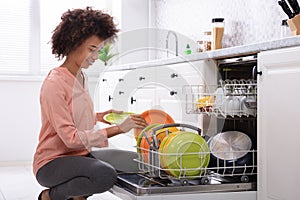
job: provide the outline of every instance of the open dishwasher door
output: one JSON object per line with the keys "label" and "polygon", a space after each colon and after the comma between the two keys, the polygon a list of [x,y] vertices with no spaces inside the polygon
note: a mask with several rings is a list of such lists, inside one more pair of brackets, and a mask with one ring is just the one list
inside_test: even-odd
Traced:
{"label": "open dishwasher door", "polygon": [[[191,199],[218,200],[227,199],[238,200],[242,199],[251,200],[256,200],[256,179],[255,166],[251,165],[239,166],[232,165],[228,166],[199,167],[199,168],[188,167],[191,161],[190,158],[193,157],[197,163],[202,163],[208,157],[209,159],[210,152],[204,151],[172,153],[162,152],[163,148],[157,149],[158,140],[154,138],[149,150],[141,147],[137,147],[139,154],[136,160],[139,166],[140,172],[136,173],[119,173],[116,185],[113,187],[112,192],[122,199],[159,199],[172,200],[188,198]],[[201,134],[201,129],[187,124],[178,124],[168,124],[157,126],[151,130],[151,135],[161,134],[164,130],[168,135],[164,139],[173,138],[168,142],[181,141],[178,144],[188,145],[189,146],[197,140],[183,140],[181,139],[184,134],[201,138],[197,133]],[[173,133],[168,132],[172,128],[183,127],[198,131],[194,133],[186,130]],[[178,165],[174,167],[174,160]],[[163,164],[170,163],[167,167]],[[166,145],[166,142],[161,147]],[[250,155],[254,154],[252,151]],[[181,140],[175,140],[179,138]],[[141,137],[146,137],[146,135]],[[205,143],[206,141],[202,139]]]}
{"label": "open dishwasher door", "polygon": [[222,200],[226,199],[235,200],[256,200],[256,183],[233,183],[223,184],[217,183],[206,185],[204,185],[196,181],[189,184],[182,185],[166,180],[156,179],[147,177],[147,175],[143,174],[119,174],[117,183],[111,190],[112,193],[118,197],[124,200],[180,200],[184,199],[195,200]]}

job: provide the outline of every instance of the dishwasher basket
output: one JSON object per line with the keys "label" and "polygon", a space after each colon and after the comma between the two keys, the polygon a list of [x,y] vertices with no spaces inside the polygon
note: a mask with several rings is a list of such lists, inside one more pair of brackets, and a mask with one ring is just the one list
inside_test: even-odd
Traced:
{"label": "dishwasher basket", "polygon": [[[235,153],[234,151],[222,152],[212,152],[207,148],[203,148],[209,146],[207,138],[201,136],[201,129],[187,124],[166,124],[157,126],[148,133],[144,131],[141,132],[140,139],[143,137],[148,143],[148,148],[141,147],[138,140],[137,147],[138,156],[137,160],[140,170],[152,177],[158,177],[163,179],[180,180],[184,181],[189,180],[199,180],[203,184],[209,183],[211,179],[219,179],[231,177],[237,179],[242,182],[248,182],[250,177],[256,175],[256,150],[244,151],[246,152],[238,151],[245,155],[241,160],[226,160],[215,157],[216,154],[231,154]],[[180,137],[185,133],[192,133],[202,138],[205,143],[199,143],[200,140],[186,140],[186,137]],[[168,132],[171,127],[178,127],[182,129],[175,133]],[[161,142],[157,135],[158,132],[165,134],[165,137]],[[197,149],[198,145],[202,145],[205,147]],[[176,143],[171,146],[166,146],[173,142]],[[185,131],[185,129],[190,129],[194,131]],[[247,162],[243,162],[243,158],[247,160]]]}
{"label": "dishwasher basket", "polygon": [[238,116],[238,117],[247,116],[256,116],[257,106],[257,85],[256,81],[251,79],[247,80],[238,80],[228,80],[220,81],[220,85],[216,86],[198,85],[194,85],[184,86],[183,91],[186,97],[186,110],[188,114],[206,114],[212,116],[225,117],[229,116],[233,117]]}

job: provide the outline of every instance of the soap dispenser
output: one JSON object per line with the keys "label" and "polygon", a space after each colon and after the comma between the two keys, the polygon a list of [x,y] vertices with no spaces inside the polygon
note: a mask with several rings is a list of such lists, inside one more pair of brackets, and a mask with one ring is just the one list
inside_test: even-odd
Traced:
{"label": "soap dispenser", "polygon": [[186,55],[192,54],[191,53],[190,45],[188,43],[186,46],[186,52],[185,50]]}

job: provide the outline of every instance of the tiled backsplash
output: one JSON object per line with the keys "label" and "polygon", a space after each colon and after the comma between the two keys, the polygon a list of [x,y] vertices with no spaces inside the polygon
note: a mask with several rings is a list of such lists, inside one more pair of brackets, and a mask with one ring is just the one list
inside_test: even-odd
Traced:
{"label": "tiled backsplash", "polygon": [[155,7],[156,15],[154,24],[161,29],[170,29],[185,35],[195,41],[200,40],[204,31],[210,30],[211,19],[217,17],[221,17],[225,18],[225,34],[223,40],[223,47],[229,47],[248,44],[277,39],[280,37],[280,27],[282,19],[286,19],[286,16],[281,9],[276,0],[204,0],[152,0],[152,3]]}

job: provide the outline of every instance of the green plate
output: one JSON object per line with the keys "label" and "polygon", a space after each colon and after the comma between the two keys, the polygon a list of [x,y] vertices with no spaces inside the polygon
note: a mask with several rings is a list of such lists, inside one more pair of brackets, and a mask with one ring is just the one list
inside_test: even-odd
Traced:
{"label": "green plate", "polygon": [[119,124],[123,122],[129,115],[136,114],[132,112],[124,112],[119,114],[117,113],[109,113],[104,116],[103,119],[108,122],[112,124]]}
{"label": "green plate", "polygon": [[167,169],[167,166],[165,160],[166,155],[165,152],[165,146],[169,144],[168,143],[172,140],[172,138],[176,136],[176,134],[180,134],[181,133],[179,130],[178,132],[174,132],[169,134],[169,135],[165,137],[161,143],[159,148],[160,158],[160,165],[163,169]]}
{"label": "green plate", "polygon": [[198,176],[204,172],[204,168],[208,166],[210,158],[209,148],[207,142],[199,135],[195,133],[189,132],[181,132],[181,134],[177,134],[169,143],[168,145],[164,145],[164,149],[165,153],[164,157],[164,161],[167,167],[167,172],[171,175],[175,177],[185,176],[188,177]]}
{"label": "green plate", "polygon": [[138,136],[137,143],[136,147],[137,145],[137,153],[141,154],[141,150],[138,148],[140,148],[140,144],[142,139],[144,135],[143,132],[146,132],[147,134],[147,131],[157,126],[162,125],[160,124],[151,124],[149,125],[143,129],[139,135]]}

